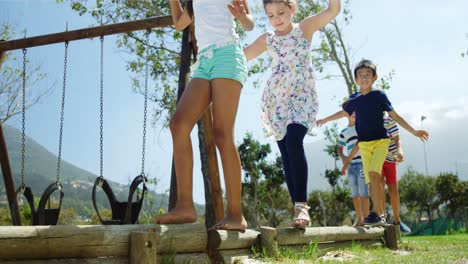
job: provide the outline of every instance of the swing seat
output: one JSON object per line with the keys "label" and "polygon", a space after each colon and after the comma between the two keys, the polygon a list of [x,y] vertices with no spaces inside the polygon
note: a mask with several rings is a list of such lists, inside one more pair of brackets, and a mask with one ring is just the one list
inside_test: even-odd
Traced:
{"label": "swing seat", "polygon": [[[103,225],[111,225],[134,224],[138,221],[138,217],[141,210],[145,194],[147,190],[145,182],[146,182],[146,178],[142,175],[138,175],[131,183],[127,202],[121,202],[117,200],[110,186],[106,180],[100,177],[96,178],[95,183],[93,187],[92,194],[92,199],[94,208],[99,219]],[[111,206],[112,219],[104,220],[101,217],[99,211],[97,207],[96,196],[96,192],[97,186],[100,186],[103,190],[107,197]],[[143,190],[141,196],[137,201],[133,202],[132,201],[133,196],[138,187],[138,186],[143,183]]]}
{"label": "swing seat", "polygon": [[[58,183],[53,183],[47,187],[40,199],[39,204],[37,210],[35,209],[34,202],[34,197],[30,187],[21,186],[16,193],[22,193],[25,197],[31,210],[32,218],[32,225],[56,225],[58,221],[64,194],[60,187]],[[50,209],[46,208],[47,201],[48,201],[53,193],[58,190],[60,192],[60,196],[59,207]]]}

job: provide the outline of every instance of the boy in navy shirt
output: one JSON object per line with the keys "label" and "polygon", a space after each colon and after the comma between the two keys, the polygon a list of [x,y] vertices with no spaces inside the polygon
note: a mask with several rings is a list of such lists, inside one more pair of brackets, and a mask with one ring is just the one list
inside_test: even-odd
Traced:
{"label": "boy in navy shirt", "polygon": [[[428,139],[429,133],[424,130],[416,130],[412,127],[401,117],[396,113],[384,91],[371,88],[373,84],[377,79],[377,73],[375,64],[369,60],[363,60],[354,68],[354,75],[356,82],[360,88],[360,92],[350,98],[349,103],[340,111],[316,122],[318,127],[328,122],[344,117],[349,117],[354,111],[356,115],[356,131],[358,135],[358,145],[362,160],[366,181],[370,186],[370,194],[373,206],[372,211],[364,221],[364,224],[373,225],[382,225],[386,224],[385,218],[381,215],[385,192],[381,183],[381,175],[383,164],[387,154],[390,141],[388,133],[384,125],[384,112],[387,112],[391,118],[410,133],[424,141]],[[345,171],[353,157],[349,155],[348,159],[345,163],[343,168]]]}

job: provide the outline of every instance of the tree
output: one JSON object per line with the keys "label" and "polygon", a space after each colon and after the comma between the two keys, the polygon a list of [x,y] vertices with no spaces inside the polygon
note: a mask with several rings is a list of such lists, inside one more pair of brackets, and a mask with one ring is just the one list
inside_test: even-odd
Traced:
{"label": "tree", "polygon": [[250,226],[258,226],[264,224],[274,227],[278,226],[283,221],[288,218],[291,212],[290,200],[288,192],[283,187],[284,178],[281,159],[278,155],[274,161],[265,160],[271,152],[270,144],[261,144],[253,138],[251,133],[247,133],[242,142],[238,147],[242,168],[244,172],[243,186],[243,206],[244,212],[248,212],[246,216]]}
{"label": "tree", "polygon": [[440,203],[445,205],[448,211],[448,216],[452,218],[456,217],[458,214],[463,215],[463,211],[468,205],[468,201],[466,200],[467,190],[467,182],[463,182],[458,179],[458,176],[450,173],[443,173],[437,177],[435,184],[439,199]]}
{"label": "tree", "polygon": [[438,197],[437,198],[436,180],[434,177],[426,176],[422,174],[417,172],[410,167],[403,176],[399,182],[399,186],[400,192],[401,203],[406,205],[409,210],[414,210],[418,211],[419,215],[418,221],[420,220],[424,211],[430,220],[434,219],[433,218],[433,211],[437,209],[440,204]]}
{"label": "tree", "polygon": [[76,224],[77,220],[78,214],[73,208],[63,208],[60,210],[59,219],[59,224],[64,225],[72,224]]}
{"label": "tree", "polygon": [[[21,113],[22,107],[23,67],[19,68],[18,63],[23,63],[23,59],[25,59],[26,65],[25,81],[26,87],[25,108],[28,109],[33,105],[39,102],[50,90],[50,88],[40,91],[36,87],[33,92],[31,88],[36,86],[38,82],[44,79],[47,75],[41,72],[40,66],[33,66],[26,57],[20,59],[11,52],[4,52],[0,59],[0,69],[2,78],[0,78],[0,124],[2,124],[12,117]],[[0,40],[10,40],[16,33],[10,24],[5,23],[0,26]]]}
{"label": "tree", "polygon": [[[177,80],[180,61],[180,41],[182,37],[182,32],[177,31],[172,27],[152,28],[147,39],[147,31],[136,31],[118,35],[116,43],[118,48],[131,55],[127,62],[127,68],[133,73],[132,80],[132,87],[133,91],[143,94],[143,84],[142,80],[144,75],[145,64],[149,62],[150,76],[157,84],[155,88],[149,90],[149,95],[148,99],[154,102],[155,106],[153,110],[153,124],[162,117],[165,120],[164,125],[166,125],[171,113],[175,110],[177,93]],[[70,0],[66,1],[60,0],[56,2],[68,2],[71,8],[81,15],[90,15],[95,19],[97,24],[102,25],[118,23],[127,21],[144,19],[155,16],[164,16],[170,13],[168,1],[159,0],[153,1],[110,1],[100,0],[87,2],[87,1]],[[149,49],[149,58],[146,58],[146,50]]]}

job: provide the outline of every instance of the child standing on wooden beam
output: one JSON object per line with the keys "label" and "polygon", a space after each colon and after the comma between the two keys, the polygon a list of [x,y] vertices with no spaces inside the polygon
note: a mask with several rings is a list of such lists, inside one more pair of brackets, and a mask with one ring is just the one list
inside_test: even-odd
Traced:
{"label": "child standing on wooden beam", "polygon": [[212,103],[214,135],[215,142],[221,156],[228,206],[227,216],[212,228],[219,229],[246,230],[247,224],[241,208],[241,167],[240,158],[234,141],[234,127],[241,90],[247,78],[247,63],[239,42],[239,37],[234,29],[236,25],[234,19],[237,19],[245,30],[251,30],[255,27],[253,17],[249,11],[247,0],[198,0],[188,1],[183,10],[179,0],[171,0],[170,4],[172,17],[177,30],[183,30],[194,21],[195,25],[195,34],[199,52],[196,64],[192,66],[192,78],[185,89],[169,124],[173,141],[174,159],[177,183],[177,202],[175,208],[168,213],[154,218],[155,224],[179,224],[196,222],[197,217],[193,201],[193,155],[190,134],[194,126],[206,109]]}

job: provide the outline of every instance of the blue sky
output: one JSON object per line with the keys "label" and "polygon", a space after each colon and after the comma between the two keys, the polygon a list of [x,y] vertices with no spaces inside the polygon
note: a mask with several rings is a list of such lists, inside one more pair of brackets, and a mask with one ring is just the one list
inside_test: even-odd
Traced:
{"label": "blue sky", "polygon": [[[423,1],[384,0],[380,1],[353,0],[350,7],[353,18],[349,26],[345,27],[344,34],[347,43],[352,48],[351,57],[353,65],[363,57],[376,61],[380,75],[385,75],[394,69],[395,73],[388,95],[398,113],[417,129],[421,127],[420,116],[428,116],[423,125],[432,135],[426,146],[429,173],[435,175],[441,172],[458,171],[463,180],[468,180],[467,136],[468,132],[468,58],[461,58],[460,53],[468,49],[468,17],[466,13],[468,2],[464,0],[442,2],[433,0]],[[130,79],[131,73],[125,70],[126,54],[115,47],[115,36],[105,38],[105,50],[104,169],[104,177],[125,183],[141,172],[141,159],[143,98],[131,91]],[[69,47],[67,101],[65,117],[63,157],[66,161],[97,174],[99,170],[99,39],[72,41]],[[63,43],[32,48],[28,52],[30,60],[48,74],[47,79],[38,85],[38,90],[53,86],[53,92],[41,103],[31,108],[27,115],[27,133],[33,138],[52,152],[57,154],[59,116],[63,66]],[[56,4],[56,0],[0,0],[0,22],[8,22],[16,26],[17,31],[26,28],[28,37],[64,31],[67,23],[69,30],[84,28],[95,22],[91,18],[79,16],[69,8],[68,4]],[[163,192],[169,188],[170,166],[172,147],[169,132],[159,127],[148,129],[146,168],[150,176],[160,180],[156,191]],[[259,106],[262,89],[253,89],[251,82],[244,86],[236,124],[237,143],[249,131],[263,143],[267,142],[262,134]],[[332,167],[332,161],[322,153],[322,128],[317,137],[307,137],[306,145],[310,171],[309,189],[325,188],[326,184],[321,174],[325,167]],[[320,103],[319,118],[334,113],[338,108],[339,100],[346,96],[346,87],[340,79],[330,81],[318,80],[316,85]],[[406,162],[400,166],[400,175],[409,165],[422,173],[425,169],[422,143],[406,132],[402,133],[406,156]],[[199,162],[194,167],[195,201],[203,203],[204,198]],[[193,135],[194,143],[194,160],[199,159],[195,128]],[[249,33],[245,45],[261,33],[259,29]],[[6,123],[19,128],[19,118],[13,118]],[[313,44],[318,44],[318,35],[314,35]],[[272,144],[274,154],[278,153],[276,144]],[[338,126],[343,127],[347,124],[341,119]],[[260,0],[253,0],[253,5],[258,4]],[[332,66],[327,70],[337,72]],[[151,88],[158,84],[150,83]]]}

